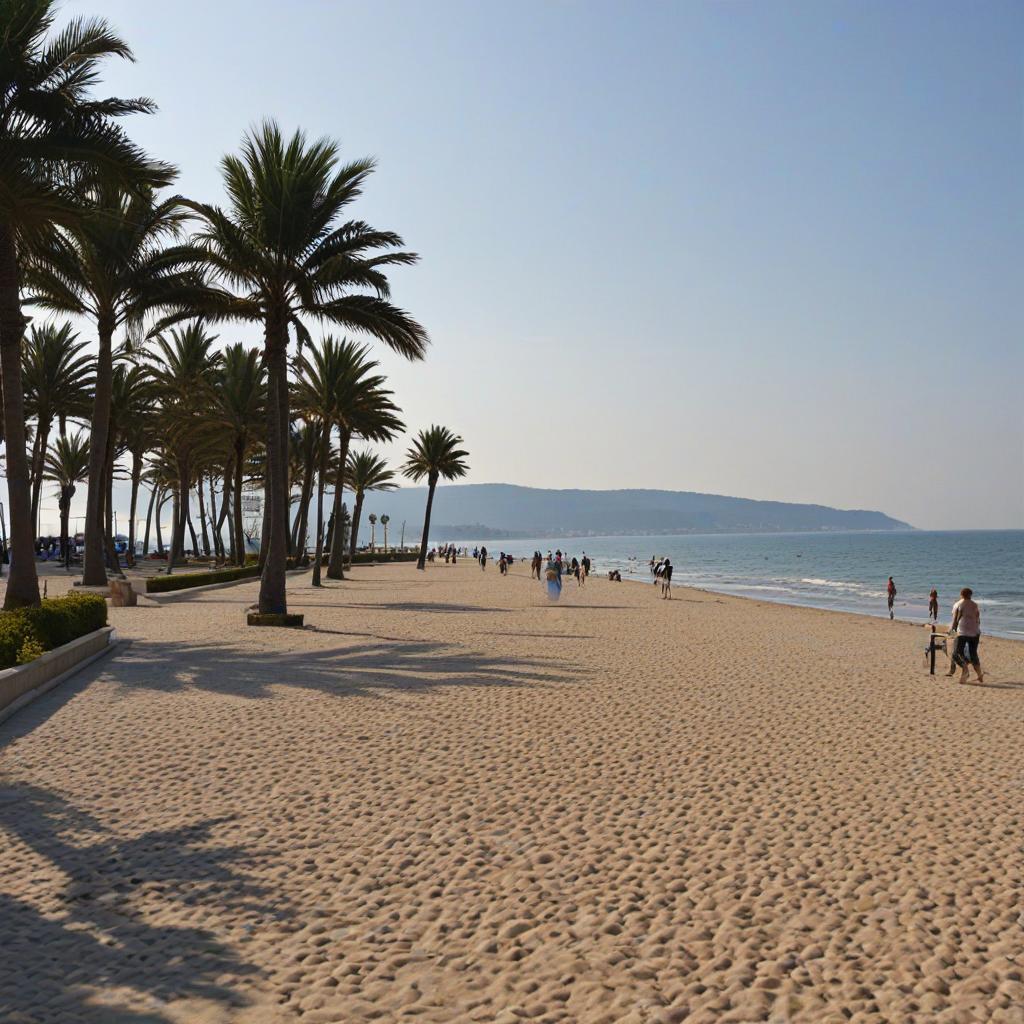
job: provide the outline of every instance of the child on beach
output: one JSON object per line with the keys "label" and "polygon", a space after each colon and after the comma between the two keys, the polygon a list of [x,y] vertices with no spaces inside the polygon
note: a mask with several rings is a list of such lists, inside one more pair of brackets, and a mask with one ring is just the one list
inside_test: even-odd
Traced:
{"label": "child on beach", "polygon": [[888,577],[887,592],[887,599],[889,615],[891,620],[894,618],[894,606],[897,590],[892,576]]}
{"label": "child on beach", "polygon": [[666,598],[671,599],[671,582],[673,567],[669,558],[666,557],[662,565],[661,575],[662,587],[662,596],[664,600]]}
{"label": "child on beach", "polygon": [[973,665],[979,682],[985,682],[978,653],[978,647],[980,643],[980,608],[973,600],[973,591],[970,587],[961,589],[961,599],[954,605],[951,632],[957,632],[956,644],[948,676],[952,676],[958,666],[962,669],[961,677],[958,683],[965,684],[969,682],[969,665]]}
{"label": "child on beach", "polygon": [[932,588],[929,597],[928,616],[933,622],[937,622],[939,614],[939,604],[937,590]]}

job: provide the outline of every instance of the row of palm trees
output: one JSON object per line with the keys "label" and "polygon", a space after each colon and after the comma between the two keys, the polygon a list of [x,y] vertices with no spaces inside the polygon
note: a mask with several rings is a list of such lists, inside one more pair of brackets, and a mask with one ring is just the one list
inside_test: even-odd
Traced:
{"label": "row of palm trees", "polygon": [[[127,560],[134,560],[139,492],[144,483],[150,488],[143,552],[147,554],[155,511],[157,532],[166,501],[173,501],[169,573],[185,548],[188,529],[193,550],[242,565],[246,555],[242,498],[247,485],[263,487],[264,451],[261,427],[266,414],[267,382],[259,352],[234,343],[218,351],[215,337],[197,323],[182,329],[172,328],[138,349],[125,346],[113,354],[112,396],[108,445],[110,453],[105,506],[111,509],[113,477],[119,472],[131,479]],[[404,429],[398,410],[365,347],[328,337],[302,357],[291,380],[293,418],[289,430],[289,495],[298,488],[289,546],[296,555],[306,550],[314,489],[316,517],[314,579],[319,584],[324,539],[324,493],[333,488],[332,521],[340,521],[342,491],[349,487],[355,500],[347,551],[343,547],[343,531],[332,531],[330,576],[342,576],[344,556],[354,556],[366,492],[395,488],[395,474],[380,455],[370,450],[349,451],[352,438],[389,441]],[[68,554],[69,508],[77,486],[89,477],[89,440],[80,429],[69,435],[67,424],[86,421],[96,368],[69,324],[33,327],[23,353],[26,406],[34,426],[30,479],[35,517],[43,479],[58,483],[61,551]],[[110,521],[104,531],[109,566],[118,564]],[[429,436],[426,431],[413,445],[417,464]],[[200,547],[191,514],[197,507],[202,543]],[[47,439],[55,421],[60,432],[47,448]],[[337,429],[339,442],[335,448],[332,431]],[[158,531],[157,549],[164,551]]]}
{"label": "row of palm trees", "polygon": [[[324,494],[331,488],[335,522],[339,522],[345,474],[365,452],[349,454],[352,440],[387,441],[403,429],[396,405],[366,347],[328,334],[315,343],[310,323],[365,334],[411,360],[423,359],[429,339],[421,324],[391,301],[388,269],[418,262],[398,235],[345,216],[375,167],[371,159],[342,162],[335,143],[296,132],[288,139],[271,120],[253,128],[220,164],[226,199],[222,207],[164,193],[177,171],[140,150],[121,129],[121,116],[155,111],[151,99],[98,99],[92,94],[103,59],[132,57],[129,47],[100,19],[79,19],[54,32],[54,0],[0,0],[0,366],[12,560],[4,607],[36,604],[40,595],[33,554],[40,483],[48,474],[59,483],[62,514],[82,476],[69,471],[88,457],[83,583],[103,586],[112,563],[112,483],[126,457],[132,484],[131,530],[142,479],[151,483],[150,509],[159,529],[161,501],[172,501],[169,571],[182,552],[195,491],[203,530],[211,523],[213,545],[227,521],[231,558],[244,558],[239,506],[244,482],[258,475],[265,496],[260,613],[286,612],[285,568],[290,553],[305,548],[314,504],[315,583],[326,554],[329,576],[341,575],[344,552],[338,528],[326,553]],[[404,470],[413,480],[428,480],[428,515],[438,479],[464,475],[466,454],[451,431],[434,426],[414,440]],[[29,324],[22,307],[85,319],[95,328],[99,351],[90,360],[69,325]],[[259,351],[233,345],[218,351],[212,325],[229,321],[252,324],[263,338]],[[60,398],[33,382],[42,373],[64,381]],[[87,440],[65,429],[76,417],[88,423]],[[290,517],[297,465],[300,496],[297,515]]]}

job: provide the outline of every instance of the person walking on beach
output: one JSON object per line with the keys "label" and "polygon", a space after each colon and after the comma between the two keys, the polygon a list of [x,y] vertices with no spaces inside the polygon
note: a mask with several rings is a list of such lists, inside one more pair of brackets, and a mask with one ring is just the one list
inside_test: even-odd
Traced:
{"label": "person walking on beach", "polygon": [[969,665],[973,665],[979,682],[985,682],[978,653],[980,641],[980,608],[973,598],[972,588],[962,588],[960,600],[954,605],[951,632],[957,632],[956,644],[948,676],[952,676],[959,666],[962,670],[960,684],[969,683]]}
{"label": "person walking on beach", "polygon": [[887,599],[889,615],[891,621],[894,617],[894,605],[897,592],[893,577],[891,575],[888,579],[887,590]]}
{"label": "person walking on beach", "polygon": [[485,546],[481,546],[479,554],[479,563],[482,571],[485,571],[486,567],[487,559],[487,550]]}
{"label": "person walking on beach", "polygon": [[540,551],[535,550],[531,563],[531,579],[535,578],[539,581],[541,579],[542,557]]}
{"label": "person walking on beach", "polygon": [[662,596],[664,600],[666,598],[671,599],[671,581],[673,568],[670,559],[666,557],[662,566],[662,573],[661,577],[662,583]]}
{"label": "person walking on beach", "polygon": [[937,622],[939,614],[939,603],[937,591],[936,589],[932,589],[929,596],[928,615],[932,622]]}

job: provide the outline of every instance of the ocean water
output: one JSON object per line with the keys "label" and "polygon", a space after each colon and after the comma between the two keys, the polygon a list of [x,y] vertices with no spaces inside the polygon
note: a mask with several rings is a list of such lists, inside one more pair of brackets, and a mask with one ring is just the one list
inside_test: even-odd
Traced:
{"label": "ocean water", "polygon": [[[594,562],[594,571],[601,575],[616,567],[625,579],[650,580],[649,558],[668,556],[674,565],[673,581],[681,585],[790,604],[887,616],[886,583],[891,574],[897,586],[896,617],[911,621],[925,621],[929,590],[939,590],[940,623],[949,623],[950,610],[962,587],[971,586],[982,611],[982,632],[1024,640],[1024,534],[1023,530],[946,532],[916,531],[885,533],[820,533],[630,536],[483,541],[496,558],[502,548],[517,557],[558,548],[572,556],[586,551]],[[481,541],[461,539],[457,542],[472,547]]]}

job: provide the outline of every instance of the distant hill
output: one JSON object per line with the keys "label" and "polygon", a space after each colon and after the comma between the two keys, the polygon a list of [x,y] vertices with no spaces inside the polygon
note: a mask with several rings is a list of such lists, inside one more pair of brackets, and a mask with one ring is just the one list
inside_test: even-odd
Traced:
{"label": "distant hill", "polygon": [[[433,540],[644,534],[813,531],[878,531],[909,530],[914,528],[877,511],[836,509],[819,505],[797,504],[685,492],[640,489],[603,491],[537,489],[505,484],[470,484],[437,487],[433,509],[431,533]],[[420,534],[427,489],[405,488],[393,492],[368,494],[363,516],[372,511],[391,515],[393,536],[396,524],[406,520],[406,542]]]}

